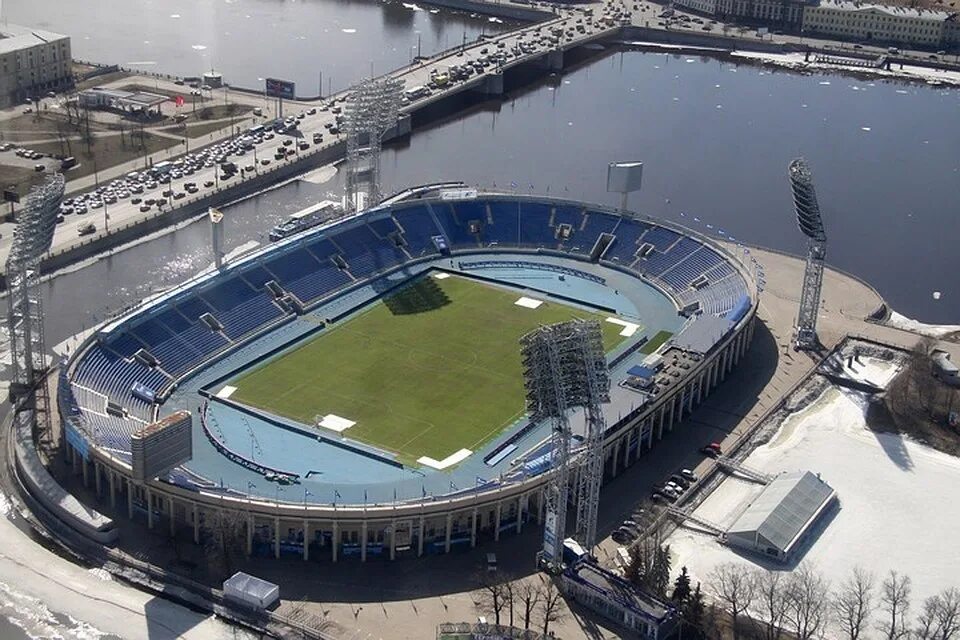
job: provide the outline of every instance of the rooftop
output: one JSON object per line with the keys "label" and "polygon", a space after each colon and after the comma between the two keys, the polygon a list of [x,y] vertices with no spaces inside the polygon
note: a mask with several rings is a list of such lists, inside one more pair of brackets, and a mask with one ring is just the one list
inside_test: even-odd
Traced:
{"label": "rooftop", "polygon": [[566,576],[570,579],[593,588],[601,593],[610,600],[625,608],[642,614],[660,622],[672,615],[673,608],[651,595],[645,593],[624,579],[589,562],[580,562],[567,570]]}
{"label": "rooftop", "polygon": [[32,29],[28,27],[12,24],[5,24],[0,27],[0,54],[8,53],[22,49],[62,39],[69,37],[64,35],[40,29]]}
{"label": "rooftop", "polygon": [[773,480],[728,529],[727,536],[748,536],[759,535],[772,546],[787,553],[799,536],[835,495],[835,490],[813,473],[807,471],[782,474]]}
{"label": "rooftop", "polygon": [[908,18],[914,18],[941,21],[947,20],[952,14],[949,12],[932,9],[917,8],[885,4],[852,1],[848,0],[820,0],[815,6],[839,11],[884,13],[893,17]]}

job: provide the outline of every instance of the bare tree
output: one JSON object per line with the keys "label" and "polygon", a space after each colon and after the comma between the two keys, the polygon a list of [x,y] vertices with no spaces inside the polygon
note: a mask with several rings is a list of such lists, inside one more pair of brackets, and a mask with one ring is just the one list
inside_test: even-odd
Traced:
{"label": "bare tree", "polygon": [[550,624],[563,619],[564,613],[562,609],[563,601],[562,593],[558,589],[553,581],[545,578],[541,574],[540,579],[541,583],[540,616],[542,623],[542,632],[544,636],[548,635]]}
{"label": "bare tree", "polygon": [[829,584],[812,565],[802,564],[793,574],[790,581],[787,613],[787,617],[797,640],[810,640],[818,637],[824,632],[829,620]]}
{"label": "bare tree", "polygon": [[542,596],[541,588],[542,584],[538,581],[531,579],[526,579],[517,586],[516,593],[518,601],[522,606],[523,612],[524,630],[530,630],[531,616]]}
{"label": "bare tree", "polygon": [[832,608],[837,621],[842,628],[846,640],[858,640],[869,626],[869,621],[875,609],[875,578],[873,574],[858,566],[853,568],[851,575],[840,585],[833,598]]}
{"label": "bare tree", "polygon": [[518,591],[517,586],[512,581],[508,580],[502,584],[502,595],[505,601],[505,606],[507,607],[509,616],[509,626],[514,627],[514,607]]}
{"label": "bare tree", "polygon": [[245,551],[245,538],[249,524],[245,514],[231,510],[216,510],[205,514],[204,527],[207,533],[205,545],[209,559],[219,559],[225,574],[231,574],[235,559]]}
{"label": "bare tree", "polygon": [[915,630],[913,636],[918,640],[952,640],[960,634],[960,592],[955,588],[950,588],[925,600],[922,611],[918,618],[918,626]]}
{"label": "bare tree", "polygon": [[732,633],[733,640],[739,640],[740,636],[739,622],[741,617],[752,605],[756,596],[756,589],[754,573],[747,567],[733,562],[727,562],[717,566],[710,575],[709,584],[713,592],[730,614],[733,628]]}
{"label": "bare tree", "polygon": [[504,583],[498,580],[494,577],[490,577],[487,573],[481,573],[479,578],[480,586],[475,604],[477,608],[483,611],[493,613],[495,624],[499,625],[501,614],[507,604],[504,586]]}
{"label": "bare tree", "polygon": [[909,576],[901,575],[892,569],[882,583],[880,593],[880,607],[886,614],[886,621],[879,626],[885,640],[900,640],[909,637],[910,631],[907,620],[910,603],[912,584]]}
{"label": "bare tree", "polygon": [[756,599],[757,605],[755,609],[759,614],[759,618],[756,622],[761,632],[761,639],[766,640],[778,640],[781,636],[785,617],[787,613],[789,597],[789,579],[787,575],[779,571],[766,570],[755,573]]}

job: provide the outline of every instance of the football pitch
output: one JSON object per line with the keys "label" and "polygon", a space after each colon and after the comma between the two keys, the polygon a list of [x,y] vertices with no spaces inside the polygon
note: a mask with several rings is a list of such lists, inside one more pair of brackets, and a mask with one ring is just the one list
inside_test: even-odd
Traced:
{"label": "football pitch", "polygon": [[354,422],[341,435],[397,454],[399,461],[413,465],[423,455],[439,461],[462,449],[475,450],[521,416],[524,411],[524,390],[518,338],[538,326],[578,318],[600,320],[607,352],[620,343],[622,326],[603,321],[607,316],[552,302],[545,302],[535,309],[517,305],[520,293],[455,276],[442,279],[423,277],[371,305],[368,309],[236,379],[232,399],[312,426],[317,416],[333,415]]}

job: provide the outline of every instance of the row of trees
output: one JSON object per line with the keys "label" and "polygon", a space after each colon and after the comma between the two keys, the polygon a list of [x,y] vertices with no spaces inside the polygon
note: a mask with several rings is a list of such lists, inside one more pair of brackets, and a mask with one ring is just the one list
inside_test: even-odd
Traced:
{"label": "row of trees", "polygon": [[540,574],[518,581],[498,580],[495,574],[482,574],[480,581],[481,587],[475,593],[475,604],[477,609],[493,617],[493,622],[498,625],[506,624],[512,627],[519,627],[521,623],[524,630],[530,630],[532,625],[537,625],[542,635],[547,636],[551,624],[560,620],[565,616],[563,596],[553,580]]}
{"label": "row of trees", "polygon": [[709,575],[707,588],[726,615],[727,625],[715,615],[707,615],[701,603],[696,604],[700,588],[691,593],[685,567],[674,586],[673,597],[679,604],[686,625],[691,628],[691,636],[708,639],[723,638],[717,628],[729,626],[732,639],[779,640],[784,637],[799,640],[816,640],[839,637],[845,640],[960,640],[960,590],[952,587],[925,599],[916,615],[911,615],[912,582],[910,577],[891,570],[881,578],[867,569],[858,566],[839,584],[832,588],[829,582],[813,565],[803,564],[791,572],[765,570],[731,562],[719,565]]}

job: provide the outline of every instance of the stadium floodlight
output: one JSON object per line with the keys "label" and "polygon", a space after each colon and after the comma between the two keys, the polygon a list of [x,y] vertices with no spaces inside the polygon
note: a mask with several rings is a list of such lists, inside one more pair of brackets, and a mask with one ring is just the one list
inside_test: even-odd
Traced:
{"label": "stadium floodlight", "polygon": [[596,542],[596,523],[600,483],[602,479],[602,440],[604,424],[599,405],[609,400],[609,382],[600,326],[596,321],[574,320],[538,328],[520,339],[528,411],[534,421],[548,420],[552,422],[551,472],[552,478],[545,491],[546,511],[543,548],[538,555],[542,566],[555,571],[562,566],[562,540],[565,532],[571,463],[569,409],[583,407],[587,418],[587,433],[581,456],[581,466],[576,498],[577,517],[575,538],[590,552]]}
{"label": "stadium floodlight", "polygon": [[404,83],[401,79],[389,76],[385,78],[364,80],[353,89],[348,99],[345,110],[345,129],[347,143],[344,210],[348,212],[357,211],[377,205],[381,198],[380,173],[380,155],[383,135],[397,123],[400,98]]}
{"label": "stadium floodlight", "polygon": [[796,343],[797,349],[816,349],[819,345],[816,328],[820,305],[826,249],[826,235],[810,169],[803,158],[797,158],[790,163],[788,170],[798,227],[808,237],[808,250],[798,314]]}
{"label": "stadium floodlight", "polygon": [[54,174],[31,190],[19,214],[6,264],[8,296],[8,314],[7,318],[11,357],[10,394],[12,401],[34,389],[36,423],[42,434],[49,434],[49,400],[46,379],[47,360],[44,331],[44,319],[40,286],[39,264],[42,257],[50,248],[65,187],[63,175]]}

